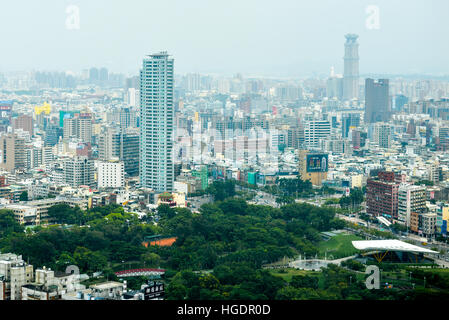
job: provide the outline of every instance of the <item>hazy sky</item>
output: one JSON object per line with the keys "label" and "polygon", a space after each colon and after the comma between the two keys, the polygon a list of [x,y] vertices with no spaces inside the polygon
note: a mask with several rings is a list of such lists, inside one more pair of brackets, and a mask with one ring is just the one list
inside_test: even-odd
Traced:
{"label": "hazy sky", "polygon": [[[138,73],[142,58],[147,54],[162,50],[167,51],[175,57],[175,73],[191,72],[232,74],[238,72],[249,75],[296,76],[328,73],[332,65],[338,74],[343,71],[344,36],[347,32],[359,34],[360,73],[420,73],[449,74],[449,18],[449,0],[220,0],[38,0],[2,0],[0,4],[0,71],[25,70],[71,70],[78,71],[94,66],[104,66],[115,72]],[[65,11],[69,5],[76,5],[80,10],[79,29],[69,30],[65,23],[69,16]],[[379,7],[379,29],[368,29],[365,24],[370,15],[365,10],[370,4]]]}

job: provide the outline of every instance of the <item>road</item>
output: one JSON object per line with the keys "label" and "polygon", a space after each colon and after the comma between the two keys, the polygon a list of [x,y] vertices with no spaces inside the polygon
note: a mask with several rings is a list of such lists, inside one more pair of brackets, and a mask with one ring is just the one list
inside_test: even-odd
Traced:
{"label": "road", "polygon": [[260,191],[259,190],[256,194],[255,198],[251,201],[248,202],[259,205],[268,205],[274,207],[279,207],[279,205],[280,204],[276,203],[276,197],[268,193]]}
{"label": "road", "polygon": [[188,197],[186,200],[190,205],[193,211],[198,211],[198,210],[203,204],[213,202],[213,198],[212,197],[208,195],[203,195],[205,196],[193,197]]}
{"label": "road", "polygon": [[352,223],[362,224],[366,224],[367,222],[361,219],[356,216],[353,217],[340,214],[336,214],[337,217],[341,219],[345,220]]}
{"label": "road", "polygon": [[236,186],[236,191],[240,191],[255,192],[256,194],[255,198],[248,202],[252,204],[261,205],[268,205],[274,207],[279,207],[279,203],[276,203],[276,196],[273,196],[273,195],[263,191],[254,189],[247,188],[237,185]]}
{"label": "road", "polygon": [[435,263],[439,265],[441,267],[445,268],[449,268],[449,262],[445,260],[441,259],[438,259],[434,257],[430,257],[434,259]]}

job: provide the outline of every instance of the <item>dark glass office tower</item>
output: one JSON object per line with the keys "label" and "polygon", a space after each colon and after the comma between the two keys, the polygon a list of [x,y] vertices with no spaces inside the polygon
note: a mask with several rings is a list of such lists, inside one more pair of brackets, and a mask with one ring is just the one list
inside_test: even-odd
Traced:
{"label": "dark glass office tower", "polygon": [[389,79],[382,79],[376,80],[368,78],[365,82],[365,123],[386,122],[390,121],[391,113],[391,109],[389,95]]}

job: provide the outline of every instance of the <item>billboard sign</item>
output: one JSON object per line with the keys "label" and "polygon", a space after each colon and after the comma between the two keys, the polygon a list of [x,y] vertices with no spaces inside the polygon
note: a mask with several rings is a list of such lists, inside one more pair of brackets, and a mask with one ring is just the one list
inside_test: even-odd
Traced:
{"label": "billboard sign", "polygon": [[63,123],[64,119],[69,119],[73,118],[75,114],[79,113],[79,111],[70,111],[60,110],[59,115],[60,113],[60,125],[61,129],[63,127]]}
{"label": "billboard sign", "polygon": [[306,159],[307,164],[306,169],[307,172],[328,172],[328,155],[326,154],[307,154]]}
{"label": "billboard sign", "polygon": [[7,100],[9,101],[0,101],[0,117],[2,120],[5,119],[9,119],[11,115],[12,109],[13,101]]}
{"label": "billboard sign", "polygon": [[161,299],[164,297],[164,292],[165,294],[164,288],[164,284],[160,282],[156,282],[150,281],[149,286],[144,289],[144,300]]}
{"label": "billboard sign", "polygon": [[12,109],[13,101],[11,100],[8,100],[4,101],[0,101],[0,110],[7,111],[11,111]]}
{"label": "billboard sign", "polygon": [[350,194],[350,188],[347,187],[345,190],[345,195],[347,198]]}

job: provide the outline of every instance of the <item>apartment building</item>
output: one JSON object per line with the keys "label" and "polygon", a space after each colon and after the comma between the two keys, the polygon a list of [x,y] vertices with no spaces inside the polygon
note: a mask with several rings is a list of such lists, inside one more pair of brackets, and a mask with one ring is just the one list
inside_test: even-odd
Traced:
{"label": "apartment building", "polygon": [[33,279],[33,266],[28,264],[23,260],[21,255],[18,255],[10,253],[0,254],[0,300],[21,300],[21,290],[22,286],[31,283]]}

